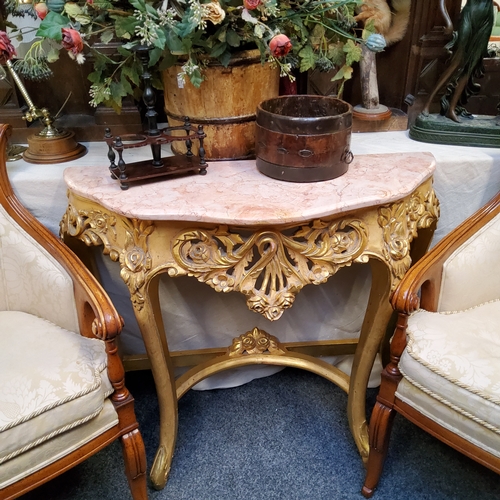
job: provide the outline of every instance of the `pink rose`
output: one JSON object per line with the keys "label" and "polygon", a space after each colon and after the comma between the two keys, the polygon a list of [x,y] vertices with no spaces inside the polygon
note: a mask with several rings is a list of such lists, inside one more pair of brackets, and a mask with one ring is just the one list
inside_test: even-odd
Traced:
{"label": "pink rose", "polygon": [[15,49],[10,40],[10,39],[5,31],[0,31],[0,64],[5,64],[9,60],[16,55]]}
{"label": "pink rose", "polygon": [[261,1],[259,0],[243,0],[244,7],[248,10],[253,10],[257,8],[261,3]]}
{"label": "pink rose", "polygon": [[45,18],[49,10],[47,4],[44,2],[40,2],[36,4],[34,8],[36,12],[38,17],[42,20]]}
{"label": "pink rose", "polygon": [[280,34],[273,37],[270,42],[269,45],[270,50],[273,56],[278,57],[282,57],[289,53],[292,48],[292,44],[290,40],[285,34]]}
{"label": "pink rose", "polygon": [[63,36],[62,41],[62,45],[68,52],[71,57],[75,59],[83,50],[83,42],[80,33],[76,30],[69,28],[62,28],[62,34]]}

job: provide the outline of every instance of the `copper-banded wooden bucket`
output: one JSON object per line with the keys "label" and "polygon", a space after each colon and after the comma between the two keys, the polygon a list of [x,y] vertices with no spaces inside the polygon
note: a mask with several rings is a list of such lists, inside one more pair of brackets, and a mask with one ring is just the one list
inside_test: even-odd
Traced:
{"label": "copper-banded wooden bucket", "polygon": [[311,95],[295,95],[274,98],[261,102],[257,108],[256,121],[256,163],[259,171],[273,178],[297,182],[311,182],[328,180],[338,177],[347,172],[349,163],[354,159],[350,147],[352,120],[352,109],[351,105],[337,98]]}

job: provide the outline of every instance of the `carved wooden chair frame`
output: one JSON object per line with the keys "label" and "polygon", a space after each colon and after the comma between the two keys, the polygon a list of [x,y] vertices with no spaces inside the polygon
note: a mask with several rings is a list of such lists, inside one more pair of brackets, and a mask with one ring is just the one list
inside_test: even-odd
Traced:
{"label": "carved wooden chair frame", "polygon": [[0,498],[5,499],[15,498],[39,486],[80,463],[96,453],[117,439],[121,439],[128,482],[135,500],[143,500],[147,498],[146,476],[146,458],[144,444],[138,426],[134,410],[134,400],[124,384],[124,369],[117,350],[116,339],[122,328],[123,322],[107,295],[94,277],[68,247],[36,219],[20,202],[16,196],[9,181],[6,165],[6,149],[11,127],[7,125],[0,125],[0,203],[11,218],[41,246],[53,256],[67,272],[73,282],[80,331],[82,335],[91,338],[97,338],[105,342],[108,376],[114,390],[110,397],[118,416],[118,423],[70,453],[18,481],[7,486],[0,491]]}
{"label": "carved wooden chair frame", "polygon": [[395,333],[390,345],[390,361],[382,372],[382,380],[376,403],[370,419],[369,435],[370,451],[367,466],[367,473],[362,492],[366,498],[371,497],[379,481],[387,453],[394,416],[398,413],[443,442],[483,465],[500,474],[500,459],[440,425],[397,397],[396,391],[402,375],[398,367],[400,359],[407,345],[406,330],[409,316],[420,308],[433,312],[437,311],[443,265],[451,254],[465,243],[468,239],[500,213],[500,192],[491,201],[465,221],[456,229],[441,241],[408,271],[391,298],[392,305],[398,315]]}

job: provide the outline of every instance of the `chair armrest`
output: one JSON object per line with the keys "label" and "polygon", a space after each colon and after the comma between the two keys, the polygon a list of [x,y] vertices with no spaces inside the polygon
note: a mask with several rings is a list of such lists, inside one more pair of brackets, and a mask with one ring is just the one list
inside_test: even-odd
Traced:
{"label": "chair armrest", "polygon": [[95,336],[103,340],[111,340],[121,332],[123,322],[106,293],[91,273],[68,247],[34,217],[21,203],[16,196],[9,181],[6,166],[6,149],[11,130],[10,125],[0,125],[0,202],[9,215],[28,234],[42,247],[54,257],[65,270],[72,280],[79,323],[81,333],[86,336]]}
{"label": "chair armrest", "polygon": [[500,192],[492,200],[471,216],[445,237],[432,249],[419,260],[407,273],[395,291],[391,299],[392,306],[397,311],[404,314],[410,314],[421,307],[429,311],[437,311],[443,267],[450,255],[463,245],[481,228],[494,218],[500,211]]}

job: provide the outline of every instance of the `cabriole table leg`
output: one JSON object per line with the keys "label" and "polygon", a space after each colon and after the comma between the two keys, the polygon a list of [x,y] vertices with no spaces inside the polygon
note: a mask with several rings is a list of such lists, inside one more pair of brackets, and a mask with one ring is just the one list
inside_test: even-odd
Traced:
{"label": "cabriole table leg", "polygon": [[392,308],[389,300],[391,291],[392,277],[391,271],[386,262],[371,258],[370,263],[372,271],[372,284],[368,303],[352,367],[347,409],[350,429],[363,461],[367,462],[369,450],[368,429],[366,418],[366,389],[376,355],[379,350],[381,342],[385,335],[388,322],[392,313]]}
{"label": "cabriole table leg", "polygon": [[140,304],[134,303],[134,312],[143,337],[147,353],[151,363],[151,367],[155,382],[159,406],[159,416],[160,428],[159,445],[150,474],[152,484],[155,489],[161,489],[165,487],[170,469],[176,441],[178,422],[177,400],[173,367],[165,337],[158,296],[158,275],[146,282],[138,291],[144,298],[144,302]]}

